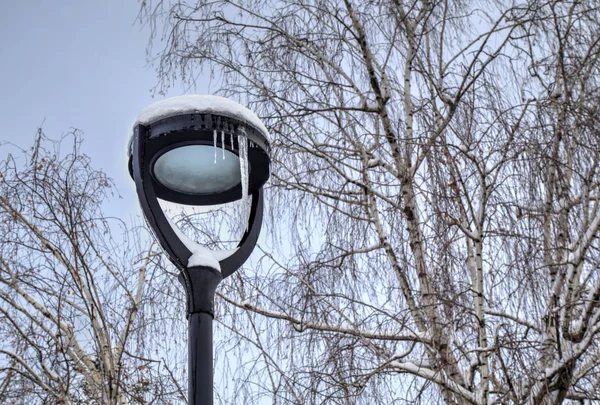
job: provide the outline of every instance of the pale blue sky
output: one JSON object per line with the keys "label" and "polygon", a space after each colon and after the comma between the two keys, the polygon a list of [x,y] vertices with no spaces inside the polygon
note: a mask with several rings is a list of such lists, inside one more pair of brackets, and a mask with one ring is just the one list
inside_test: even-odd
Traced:
{"label": "pale blue sky", "polygon": [[[23,147],[29,146],[33,140],[37,127],[44,122],[43,127],[48,136],[55,138],[75,127],[85,132],[83,150],[92,157],[94,166],[107,172],[115,181],[123,197],[123,201],[113,201],[119,206],[107,207],[110,214],[120,216],[133,212],[137,204],[132,184],[129,180],[125,165],[125,144],[133,122],[142,108],[162,97],[153,98],[150,90],[156,83],[155,71],[146,64],[146,48],[150,30],[136,22],[139,5],[136,0],[22,0],[18,1],[3,1],[0,16],[0,119],[2,126],[0,141],[9,141]],[[8,148],[0,145],[0,160],[7,154]],[[173,89],[169,96],[182,94],[182,89]]]}
{"label": "pale blue sky", "polygon": [[[114,180],[123,199],[115,199],[102,207],[108,215],[125,218],[140,215],[134,186],[126,169],[126,144],[133,124],[139,112],[147,105],[163,97],[152,98],[150,90],[156,83],[155,71],[146,64],[146,49],[150,30],[136,22],[139,5],[137,0],[1,0],[0,23],[0,160],[15,149],[1,143],[10,142],[24,148],[32,145],[38,126],[42,124],[46,134],[54,139],[76,127],[84,132],[83,151],[91,156],[94,167],[101,168]],[[183,95],[182,88],[175,88],[167,96]],[[208,93],[208,84],[196,83],[202,93]],[[214,380],[221,381],[218,374]]]}

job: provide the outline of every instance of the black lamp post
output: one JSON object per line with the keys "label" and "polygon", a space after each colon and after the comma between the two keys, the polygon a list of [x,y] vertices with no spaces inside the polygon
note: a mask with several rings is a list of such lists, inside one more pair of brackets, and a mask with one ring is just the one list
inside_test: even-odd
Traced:
{"label": "black lamp post", "polygon": [[[185,286],[187,296],[188,340],[188,404],[213,405],[213,363],[212,334],[213,306],[215,290],[220,281],[237,271],[250,255],[257,241],[262,222],[263,208],[263,196],[262,187],[269,177],[269,146],[267,129],[253,113],[235,102],[221,97],[192,95],[176,97],[153,104],[141,113],[134,128],[129,151],[129,171],[135,182],[140,204],[147,222],[170,259],[180,270],[179,281]],[[239,200],[246,192],[252,199],[248,227],[236,249],[228,252],[210,251],[187,239],[165,215],[157,199],[188,205],[216,205]]]}

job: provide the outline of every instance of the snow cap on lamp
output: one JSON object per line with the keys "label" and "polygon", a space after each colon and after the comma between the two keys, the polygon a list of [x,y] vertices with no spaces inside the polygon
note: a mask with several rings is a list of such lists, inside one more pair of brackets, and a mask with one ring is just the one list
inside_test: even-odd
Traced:
{"label": "snow cap on lamp", "polygon": [[[268,142],[270,137],[268,130],[255,113],[242,105],[224,97],[212,95],[183,95],[160,100],[148,106],[141,111],[133,127],[135,128],[138,124],[146,125],[150,125],[162,119],[184,114],[193,113],[214,113],[234,118],[253,126],[260,130]],[[128,146],[128,153],[130,155],[133,138],[133,132],[129,139]]]}

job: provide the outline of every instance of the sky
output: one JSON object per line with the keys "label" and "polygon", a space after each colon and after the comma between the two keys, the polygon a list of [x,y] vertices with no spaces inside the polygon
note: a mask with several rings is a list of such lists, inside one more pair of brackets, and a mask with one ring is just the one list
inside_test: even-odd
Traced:
{"label": "sky", "polygon": [[[127,171],[125,153],[127,140],[138,113],[149,104],[162,98],[158,95],[153,98],[151,90],[157,83],[156,74],[146,60],[146,49],[149,37],[149,29],[140,25],[136,20],[139,7],[137,0],[112,0],[92,1],[70,0],[51,1],[45,0],[4,1],[0,18],[0,121],[3,127],[0,136],[0,160],[4,159],[11,147],[1,143],[10,142],[22,147],[30,147],[40,124],[47,136],[55,139],[75,128],[84,132],[83,151],[91,157],[93,166],[104,170],[115,182],[122,199],[113,201],[106,208],[107,214],[121,217],[138,212],[134,188]],[[183,89],[174,88],[166,96],[183,95]]]}
{"label": "sky", "polygon": [[[71,0],[24,0],[20,1],[3,1],[0,16],[0,121],[2,125],[0,135],[0,161],[9,153],[17,151],[7,143],[26,149],[32,145],[40,124],[48,137],[56,139],[75,128],[84,132],[83,151],[91,157],[93,167],[104,171],[113,179],[122,198],[115,198],[103,207],[105,214],[126,219],[141,216],[134,187],[126,167],[126,147],[132,126],[140,112],[148,105],[165,97],[184,94],[183,88],[174,88],[164,96],[153,97],[151,90],[157,83],[156,74],[146,60],[146,50],[150,33],[148,27],[142,27],[136,20],[139,7],[137,0],[99,0],[93,1]],[[209,93],[208,87],[198,83],[201,93]]]}

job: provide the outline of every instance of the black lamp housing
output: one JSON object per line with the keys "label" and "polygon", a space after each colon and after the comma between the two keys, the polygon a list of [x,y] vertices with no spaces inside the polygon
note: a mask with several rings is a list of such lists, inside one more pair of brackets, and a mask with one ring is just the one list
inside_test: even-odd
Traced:
{"label": "black lamp housing", "polygon": [[209,194],[189,194],[171,189],[162,184],[157,179],[154,173],[154,166],[158,158],[167,152],[180,147],[191,145],[215,146],[215,138],[214,131],[226,133],[224,137],[217,135],[216,148],[223,148],[239,156],[240,150],[238,135],[243,131],[248,143],[247,151],[249,167],[248,194],[252,196],[252,201],[248,227],[234,254],[220,261],[222,277],[225,278],[237,270],[248,258],[257,241],[262,222],[263,206],[262,188],[269,176],[269,155],[270,147],[267,137],[259,127],[226,111],[220,112],[212,110],[208,112],[197,111],[169,116],[146,125],[136,124],[129,152],[129,171],[135,183],[140,203],[146,219],[164,249],[174,264],[182,270],[186,268],[192,253],[176,234],[158,203],[158,199],[188,205],[213,205],[231,202],[242,198],[242,187],[241,183],[227,190]]}

